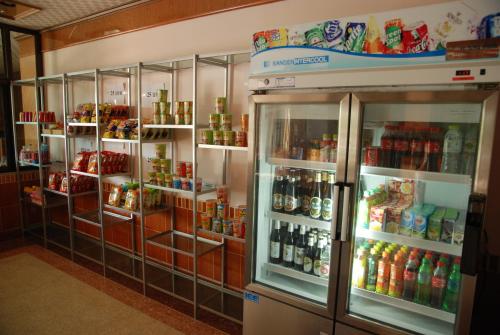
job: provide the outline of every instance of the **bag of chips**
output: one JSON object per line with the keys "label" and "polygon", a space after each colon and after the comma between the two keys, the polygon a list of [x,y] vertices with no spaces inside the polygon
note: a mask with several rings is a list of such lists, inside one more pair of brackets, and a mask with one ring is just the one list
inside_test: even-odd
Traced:
{"label": "bag of chips", "polygon": [[112,206],[118,207],[120,206],[120,202],[123,191],[123,190],[122,186],[115,186],[113,187],[108,199],[108,204]]}

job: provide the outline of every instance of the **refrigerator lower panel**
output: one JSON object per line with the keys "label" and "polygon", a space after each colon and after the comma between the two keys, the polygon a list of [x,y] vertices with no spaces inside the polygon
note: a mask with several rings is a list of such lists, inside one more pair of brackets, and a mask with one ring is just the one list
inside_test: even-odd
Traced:
{"label": "refrigerator lower panel", "polygon": [[350,313],[354,315],[358,315],[364,318],[369,318],[375,321],[390,324],[397,327],[419,333],[432,335],[433,334],[439,335],[446,334],[453,334],[454,328],[454,321],[449,322],[439,319],[441,311],[436,310],[436,316],[426,316],[415,312],[417,311],[408,311],[395,306],[387,305],[371,299],[355,294],[351,294],[349,309]]}
{"label": "refrigerator lower panel", "polygon": [[276,334],[299,335],[307,334],[322,335],[333,335],[334,324],[333,320],[306,311],[260,295],[257,302],[244,300],[243,335],[272,335]]}
{"label": "refrigerator lower panel", "polygon": [[370,333],[362,331],[362,330],[349,326],[339,322],[335,322],[335,330],[334,334],[337,335],[370,335]]}

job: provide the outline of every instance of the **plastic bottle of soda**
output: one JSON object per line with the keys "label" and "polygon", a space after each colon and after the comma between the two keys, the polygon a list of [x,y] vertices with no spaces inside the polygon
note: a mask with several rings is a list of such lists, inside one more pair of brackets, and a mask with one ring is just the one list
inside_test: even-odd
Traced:
{"label": "plastic bottle of soda", "polygon": [[455,174],[460,173],[460,162],[462,149],[463,135],[458,125],[449,125],[448,130],[445,135],[443,146],[443,159],[442,163],[441,172]]}
{"label": "plastic bottle of soda", "polygon": [[424,142],[425,144],[424,135],[424,127],[415,127],[413,133],[410,143],[410,169],[416,170],[420,170],[423,161],[424,155]]}
{"label": "plastic bottle of soda", "polygon": [[406,300],[413,301],[414,296],[418,269],[417,264],[415,261],[415,255],[411,254],[406,264],[403,274],[403,290],[402,297]]}
{"label": "plastic bottle of soda", "polygon": [[380,294],[387,294],[388,292],[390,277],[390,269],[391,265],[390,260],[390,256],[387,251],[383,251],[382,256],[378,263],[377,275],[376,292]]}
{"label": "plastic bottle of soda", "polygon": [[456,313],[458,303],[458,299],[461,279],[460,266],[460,258],[456,257],[450,274],[448,280],[445,296],[443,304],[443,308],[447,311],[452,313]]}
{"label": "plastic bottle of soda", "polygon": [[438,261],[437,266],[435,270],[432,278],[431,301],[431,306],[437,308],[441,308],[443,303],[444,296],[446,288],[447,272],[446,265],[443,261]]}
{"label": "plastic bottle of soda", "polygon": [[424,151],[426,162],[426,170],[433,172],[439,172],[441,169],[442,147],[441,129],[438,127],[430,127],[429,130],[429,134],[424,147]]}
{"label": "plastic bottle of soda", "polygon": [[425,305],[429,305],[430,301],[432,274],[431,266],[428,258],[423,258],[421,266],[420,266],[417,278],[417,283],[414,301],[417,303]]}
{"label": "plastic bottle of soda", "polygon": [[394,127],[390,125],[385,125],[385,130],[381,138],[381,166],[386,167],[392,167],[393,163],[394,138]]}
{"label": "plastic bottle of soda", "polygon": [[394,261],[391,265],[390,278],[388,294],[389,296],[398,298],[401,297],[403,289],[404,271],[403,256],[403,252],[397,252],[394,257]]}
{"label": "plastic bottle of soda", "polygon": [[395,136],[394,137],[394,155],[393,168],[402,169],[408,156],[409,146],[409,141],[408,136],[407,127],[403,126],[399,126]]}

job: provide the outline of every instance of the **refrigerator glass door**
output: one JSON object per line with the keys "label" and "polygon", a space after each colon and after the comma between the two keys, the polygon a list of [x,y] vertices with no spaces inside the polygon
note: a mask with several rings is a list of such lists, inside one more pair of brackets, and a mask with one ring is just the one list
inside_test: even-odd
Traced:
{"label": "refrigerator glass door", "polygon": [[366,101],[360,100],[356,165],[351,168],[356,171],[355,182],[354,206],[351,217],[349,278],[347,284],[347,314],[358,320],[369,320],[395,329],[428,334],[453,334],[460,291],[460,263],[468,198],[473,188],[480,137],[482,133],[482,101],[476,98],[465,103],[457,92],[443,95],[443,100],[423,93],[406,102],[404,95],[395,96],[393,103],[389,94]]}
{"label": "refrigerator glass door", "polygon": [[[331,230],[335,220],[338,196],[338,188],[335,184],[337,176],[342,182],[344,175],[338,175],[339,170],[345,171],[345,157],[341,159],[341,152],[345,152],[345,144],[339,143],[339,120],[341,105],[348,106],[348,94],[341,102],[342,95],[336,96],[324,94],[316,98],[312,95],[288,98],[282,96],[256,97],[262,101],[255,104],[255,123],[256,135],[254,140],[253,203],[253,247],[252,282],[271,291],[276,292],[282,297],[288,297],[303,302],[305,306],[312,304],[333,316],[333,310],[328,302],[333,299],[335,293],[330,291],[335,273],[331,274],[338,264],[330,264],[332,255],[338,248],[333,247]],[[308,235],[312,244],[308,246]],[[319,180],[315,187],[315,177]],[[343,129],[347,132],[347,124]],[[266,98],[271,99],[267,104]]]}

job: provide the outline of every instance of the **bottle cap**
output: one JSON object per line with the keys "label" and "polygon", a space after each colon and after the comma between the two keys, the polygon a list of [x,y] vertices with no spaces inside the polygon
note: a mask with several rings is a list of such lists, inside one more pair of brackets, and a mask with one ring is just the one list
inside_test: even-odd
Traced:
{"label": "bottle cap", "polygon": [[444,267],[445,265],[445,263],[441,261],[438,261],[437,266],[440,267]]}

